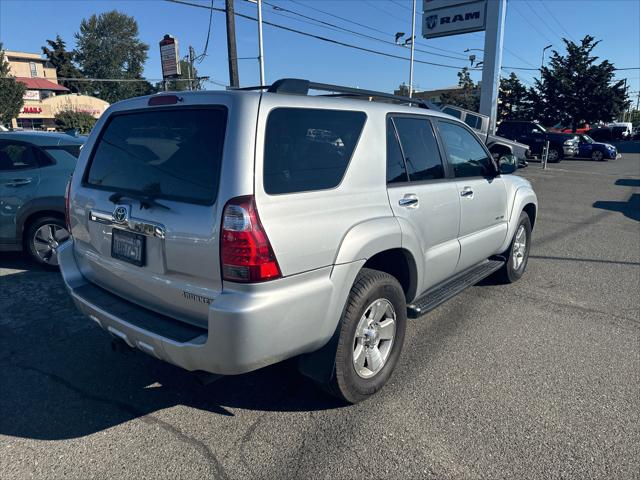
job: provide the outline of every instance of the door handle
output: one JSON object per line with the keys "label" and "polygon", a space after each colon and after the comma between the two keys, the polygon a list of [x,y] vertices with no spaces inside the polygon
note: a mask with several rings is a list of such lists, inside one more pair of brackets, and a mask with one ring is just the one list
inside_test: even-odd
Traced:
{"label": "door handle", "polygon": [[467,186],[465,186],[461,191],[460,193],[461,197],[472,198],[473,198],[474,194],[474,193],[471,187]]}
{"label": "door handle", "polygon": [[406,195],[398,201],[399,205],[403,207],[412,208],[417,208],[419,204],[419,202],[418,197],[414,194],[406,194]]}
{"label": "door handle", "polygon": [[22,178],[18,179],[12,179],[6,182],[4,186],[14,187],[26,185],[32,182],[32,178]]}

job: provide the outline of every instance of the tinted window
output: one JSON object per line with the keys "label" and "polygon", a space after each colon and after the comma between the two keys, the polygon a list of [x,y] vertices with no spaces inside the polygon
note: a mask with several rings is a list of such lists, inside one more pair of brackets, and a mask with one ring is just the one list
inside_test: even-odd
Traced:
{"label": "tinted window", "polygon": [[264,188],[268,194],[279,194],[335,188],[342,180],[364,125],[366,117],[364,112],[313,109],[277,108],[270,113],[267,123],[265,139],[264,170]]}
{"label": "tinted window", "polygon": [[454,109],[450,107],[445,107],[442,111],[447,114],[451,115],[459,119],[461,118],[461,112],[458,110]]}
{"label": "tinted window", "polygon": [[446,122],[440,122],[439,127],[441,134],[447,153],[448,159],[453,168],[455,177],[491,176],[496,173],[491,160],[482,146],[473,134],[463,127]]}
{"label": "tinted window", "polygon": [[92,158],[86,180],[89,185],[111,190],[144,193],[160,198],[203,204],[211,204],[216,200],[226,124],[226,109],[220,108],[204,109],[178,109],[151,111],[119,115],[112,117],[100,137]]}
{"label": "tinted window", "polygon": [[464,122],[470,127],[476,129],[481,130],[482,126],[482,117],[473,114],[467,113]]}
{"label": "tinted window", "polygon": [[408,181],[408,178],[401,149],[397,139],[394,126],[392,120],[388,118],[387,123],[387,183],[395,183]]}
{"label": "tinted window", "polygon": [[0,142],[0,171],[6,171],[28,169],[38,168],[37,154],[34,148],[28,145],[10,142]]}
{"label": "tinted window", "polygon": [[437,144],[430,121],[426,119],[400,117],[394,119],[404,154],[410,180],[414,181],[439,179],[444,177],[444,170],[439,153]]}

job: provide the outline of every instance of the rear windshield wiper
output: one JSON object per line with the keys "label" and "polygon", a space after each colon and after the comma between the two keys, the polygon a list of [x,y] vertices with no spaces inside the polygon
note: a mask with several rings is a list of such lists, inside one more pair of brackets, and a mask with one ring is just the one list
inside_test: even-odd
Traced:
{"label": "rear windshield wiper", "polygon": [[170,210],[169,207],[161,203],[157,202],[154,196],[150,195],[141,194],[125,192],[114,192],[108,199],[113,203],[118,203],[122,198],[127,198],[140,201],[140,209],[147,209],[151,207],[156,207],[168,210]]}

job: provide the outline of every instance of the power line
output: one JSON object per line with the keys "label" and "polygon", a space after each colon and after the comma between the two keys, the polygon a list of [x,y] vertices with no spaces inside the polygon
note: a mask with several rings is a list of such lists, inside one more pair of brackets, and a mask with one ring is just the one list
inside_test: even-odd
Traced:
{"label": "power line", "polygon": [[[283,14],[278,11],[287,12],[308,20],[318,23],[322,25],[314,25],[323,28],[328,28],[335,31],[342,31],[357,36],[369,39],[397,47],[402,47],[402,45],[370,35],[355,31],[332,23],[317,19],[289,9],[264,1],[263,4],[270,6],[275,10],[270,13],[288,18],[305,23],[310,23]],[[431,52],[416,47],[415,50],[424,54],[459,60],[467,60],[464,57],[454,56]]]}
{"label": "power line", "polygon": [[[203,53],[194,59],[197,63],[201,63],[207,55],[210,36],[211,31],[212,23],[213,10],[210,10],[208,29],[204,48]],[[215,0],[211,0],[211,7],[213,7],[214,1]]]}
{"label": "power line", "polygon": [[561,22],[559,22],[557,18],[553,13],[546,5],[543,1],[539,1],[539,3],[546,11],[549,15],[566,35],[573,41],[575,42],[574,38],[572,36],[564,27]]}
{"label": "power line", "polygon": [[[388,32],[356,21],[318,8],[295,0],[289,0],[290,2],[323,14],[330,17],[336,18],[344,22],[359,26],[388,36],[392,38],[395,36]],[[458,55],[458,60],[469,60],[465,57],[460,55],[459,52],[453,50],[445,49],[425,44],[425,43],[416,41],[416,45],[420,45],[426,48],[430,48],[430,49]]]}
{"label": "power line", "polygon": [[[287,31],[326,42],[382,56],[409,61],[410,59],[406,57],[359,46],[341,41],[313,34],[268,21],[263,21],[264,24],[283,30]],[[219,12],[225,12],[225,9],[214,7],[210,7],[200,4],[196,4],[181,0],[164,0],[168,2],[199,8],[210,9]],[[451,68],[459,70],[465,67],[452,65],[443,64],[416,59],[414,62],[417,63],[447,68]],[[244,14],[238,12],[234,12],[236,16],[250,20],[257,21],[255,17]]]}
{"label": "power line", "polygon": [[543,17],[538,14],[538,13],[533,7],[528,0],[524,0],[524,2],[527,6],[549,31],[559,39],[562,41],[562,37],[555,32],[555,30],[550,27]]}
{"label": "power line", "polygon": [[385,9],[381,8],[379,4],[376,4],[367,0],[363,0],[366,4],[372,7],[401,22],[405,23],[406,19],[398,17],[393,13]]}
{"label": "power line", "polygon": [[515,4],[512,3],[512,10],[514,11],[524,19],[526,23],[527,23],[532,27],[533,31],[534,31],[546,39],[549,43],[554,44],[554,43],[550,38],[540,31],[538,27],[531,23],[527,17],[516,8],[515,9]]}
{"label": "power line", "polygon": [[404,5],[398,1],[396,0],[388,0],[392,3],[393,3],[406,10],[412,11],[412,8],[410,8]]}

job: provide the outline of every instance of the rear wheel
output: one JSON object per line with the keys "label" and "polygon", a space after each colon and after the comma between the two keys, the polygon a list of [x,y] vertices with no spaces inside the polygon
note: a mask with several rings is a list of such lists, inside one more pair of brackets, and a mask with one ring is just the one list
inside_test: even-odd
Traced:
{"label": "rear wheel", "polygon": [[69,235],[65,227],[64,221],[60,218],[47,216],[39,218],[30,224],[27,230],[25,238],[26,248],[33,260],[45,267],[53,269],[58,267],[57,249],[59,245],[68,239]]}
{"label": "rear wheel", "polygon": [[389,379],[399,359],[404,340],[406,324],[406,302],[403,290],[397,280],[389,274],[375,270],[363,269],[359,274],[351,290],[341,323],[340,332],[331,378],[328,382],[321,385],[329,393],[349,403],[356,403],[366,399],[381,389]]}
{"label": "rear wheel", "polygon": [[497,276],[502,283],[513,283],[522,277],[527,266],[531,242],[531,225],[529,217],[526,212],[522,211],[520,215],[518,224],[509,249],[502,254],[508,259],[504,266],[497,272]]}

